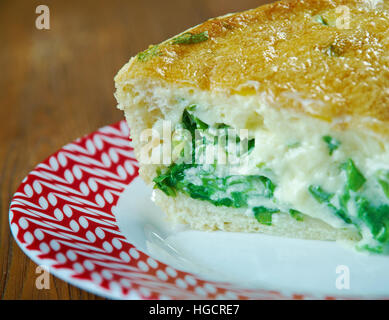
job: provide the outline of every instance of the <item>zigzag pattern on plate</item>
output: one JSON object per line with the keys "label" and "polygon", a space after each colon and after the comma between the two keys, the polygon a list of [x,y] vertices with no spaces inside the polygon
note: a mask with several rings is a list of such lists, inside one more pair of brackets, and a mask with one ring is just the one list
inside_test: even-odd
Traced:
{"label": "zigzag pattern on plate", "polygon": [[258,299],[307,298],[301,295],[284,295],[276,291],[239,289],[232,285],[206,281],[198,278],[194,275],[176,270],[163,263],[154,260],[131,245],[121,233],[116,223],[114,212],[120,195],[124,189],[138,174],[138,165],[129,142],[129,130],[124,120],[116,124],[105,127],[66,146],[40,164],[25,178],[15,194],[10,207],[10,223],[12,232],[19,245],[35,263],[47,266],[52,274],[81,288],[110,298],[161,299]]}

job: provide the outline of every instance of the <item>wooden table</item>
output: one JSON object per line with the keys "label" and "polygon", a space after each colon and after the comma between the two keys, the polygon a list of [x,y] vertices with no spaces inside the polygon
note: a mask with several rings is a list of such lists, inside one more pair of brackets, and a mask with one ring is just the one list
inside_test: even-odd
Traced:
{"label": "wooden table", "polygon": [[115,109],[113,77],[129,57],[144,49],[150,44],[159,42],[211,17],[255,7],[267,1],[255,0],[122,0],[47,0],[50,11],[50,30],[38,30],[34,22],[38,16],[35,12],[37,6],[46,2],[44,1],[1,0],[0,6],[0,220],[0,299],[101,299],[51,276],[50,289],[38,290],[35,286],[37,266],[23,254],[11,236],[8,221],[8,208],[13,194],[24,177],[41,161],[65,144],[104,125],[113,123],[123,118],[121,111]]}

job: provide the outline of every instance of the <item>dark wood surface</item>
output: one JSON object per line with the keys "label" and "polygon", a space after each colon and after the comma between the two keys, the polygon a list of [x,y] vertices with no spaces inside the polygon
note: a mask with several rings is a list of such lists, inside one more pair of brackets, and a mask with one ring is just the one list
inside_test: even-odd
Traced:
{"label": "dark wood surface", "polygon": [[[122,113],[115,108],[113,77],[129,57],[144,49],[150,44],[157,43],[207,19],[216,16],[252,8],[269,1],[252,0],[63,0],[37,1],[17,0],[0,0],[0,285],[0,299],[101,299],[93,295],[72,286],[54,277],[50,278],[50,289],[38,290],[35,285],[36,277],[36,265],[22,253],[10,234],[8,220],[8,208],[13,194],[24,177],[41,161],[65,144],[104,125],[114,123],[122,118]],[[47,4],[50,10],[50,30],[39,30],[35,27],[36,7],[41,4]]]}

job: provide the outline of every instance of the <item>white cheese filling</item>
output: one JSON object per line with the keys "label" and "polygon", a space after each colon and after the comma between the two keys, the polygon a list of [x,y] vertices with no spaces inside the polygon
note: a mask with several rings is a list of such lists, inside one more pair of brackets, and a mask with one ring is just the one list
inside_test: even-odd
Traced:
{"label": "white cheese filling", "polygon": [[[161,130],[163,119],[173,119],[173,126],[181,121],[182,113],[187,106],[195,104],[194,115],[211,126],[217,124],[223,123],[237,129],[248,129],[251,138],[255,138],[255,147],[249,156],[249,160],[245,165],[229,167],[229,174],[245,175],[270,174],[263,171],[270,169],[273,173],[271,177],[277,186],[274,196],[278,203],[282,206],[293,208],[305,214],[324,221],[335,228],[354,227],[346,223],[337,216],[326,206],[314,199],[308,190],[309,186],[317,185],[340,196],[343,191],[346,178],[340,167],[347,159],[352,159],[368,181],[376,181],[376,175],[378,170],[389,170],[389,146],[388,142],[366,130],[357,131],[347,130],[343,131],[333,128],[345,119],[338,119],[332,123],[268,106],[266,100],[258,96],[245,96],[235,95],[227,97],[220,95],[185,89],[175,89],[173,95],[171,90],[159,87],[158,92],[153,92],[156,98],[155,103],[165,116],[155,123],[154,129]],[[365,188],[364,194],[376,203],[388,203],[388,199],[376,183],[369,182]],[[323,136],[331,136],[342,143],[330,156],[328,146],[323,140]],[[350,214],[356,215],[356,209],[349,208]],[[258,164],[262,164],[264,168],[258,168]]]}

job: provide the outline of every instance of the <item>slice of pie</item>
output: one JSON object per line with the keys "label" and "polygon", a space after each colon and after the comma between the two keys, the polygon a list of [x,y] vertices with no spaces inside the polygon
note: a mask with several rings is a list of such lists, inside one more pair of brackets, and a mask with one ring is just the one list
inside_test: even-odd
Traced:
{"label": "slice of pie", "polygon": [[154,200],[167,214],[172,221],[189,224],[194,229],[265,233],[298,238],[332,240],[344,239],[357,241],[357,248],[379,253],[385,252],[389,239],[389,1],[325,0],[278,1],[255,9],[210,20],[160,44],[151,46],[131,59],[116,76],[116,98],[127,119],[140,168],[140,176],[155,188]]}

